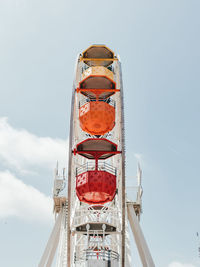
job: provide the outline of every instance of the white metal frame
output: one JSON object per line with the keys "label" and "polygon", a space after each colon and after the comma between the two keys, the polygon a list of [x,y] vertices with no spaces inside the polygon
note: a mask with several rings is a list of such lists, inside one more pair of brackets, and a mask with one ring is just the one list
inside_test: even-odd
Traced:
{"label": "white metal frame", "polygon": [[59,239],[60,230],[61,226],[63,212],[60,212],[58,216],[57,217],[55,224],[49,239],[46,246],[44,253],[38,266],[38,267],[42,267],[47,266],[45,267],[50,267],[53,261],[55,255],[55,251],[56,251]]}

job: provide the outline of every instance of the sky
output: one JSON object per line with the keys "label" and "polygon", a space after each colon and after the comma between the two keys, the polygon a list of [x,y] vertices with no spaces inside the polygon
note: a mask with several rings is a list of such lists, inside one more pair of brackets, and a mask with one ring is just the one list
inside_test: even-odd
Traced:
{"label": "sky", "polygon": [[[137,164],[139,160],[143,173],[143,210],[141,225],[155,263],[156,267],[200,267],[196,232],[200,231],[199,193],[200,185],[199,175],[200,171],[199,157],[200,133],[199,119],[200,111],[200,65],[200,39],[199,35],[200,19],[199,13],[200,5],[199,0],[144,0],[140,1],[128,0],[75,1],[63,0],[0,0],[0,216],[0,267],[35,267],[39,262],[54,223],[52,198],[53,172],[58,159],[60,167],[66,167],[67,160],[71,95],[76,55],[92,44],[105,44],[121,56],[125,101],[126,153],[126,178],[127,186],[135,186]],[[134,245],[132,244],[133,266],[141,267]]]}

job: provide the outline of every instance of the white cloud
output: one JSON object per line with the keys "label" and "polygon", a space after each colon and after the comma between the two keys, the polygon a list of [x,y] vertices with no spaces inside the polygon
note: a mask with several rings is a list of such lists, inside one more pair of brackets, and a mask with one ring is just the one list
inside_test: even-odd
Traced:
{"label": "white cloud", "polygon": [[186,264],[188,263],[184,264],[179,262],[172,262],[171,265],[170,263],[168,267],[197,267],[192,264]]}
{"label": "white cloud", "polygon": [[16,216],[16,217],[30,221],[34,221],[46,223],[52,221],[53,217],[52,211],[53,207],[52,199],[46,196],[33,187],[29,185],[24,184],[21,180],[18,179],[8,171],[3,171],[5,172],[0,172],[0,218],[6,218],[12,216]]}
{"label": "white cloud", "polygon": [[61,163],[60,166],[65,168],[67,160],[67,154],[68,150],[67,145],[67,141],[60,139],[55,139],[48,137],[39,137],[23,129],[16,129],[11,126],[8,122],[7,118],[0,118],[0,159],[8,168],[13,167],[19,171],[33,171],[35,167],[44,168],[54,168],[57,159]]}

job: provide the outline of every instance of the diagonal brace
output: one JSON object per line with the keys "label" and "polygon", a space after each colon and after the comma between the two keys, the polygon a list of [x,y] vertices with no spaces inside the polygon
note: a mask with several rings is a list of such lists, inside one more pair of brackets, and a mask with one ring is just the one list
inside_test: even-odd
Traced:
{"label": "diagonal brace", "polygon": [[148,247],[142,231],[138,220],[136,216],[134,208],[133,203],[129,202],[131,203],[127,203],[127,207],[128,215],[129,222],[134,236],[137,247],[143,267],[155,267],[153,260]]}
{"label": "diagonal brace", "polygon": [[60,212],[57,218],[53,229],[49,239],[46,246],[45,250],[38,266],[39,267],[50,267],[53,260],[58,243],[58,240],[61,226],[62,218],[62,212]]}

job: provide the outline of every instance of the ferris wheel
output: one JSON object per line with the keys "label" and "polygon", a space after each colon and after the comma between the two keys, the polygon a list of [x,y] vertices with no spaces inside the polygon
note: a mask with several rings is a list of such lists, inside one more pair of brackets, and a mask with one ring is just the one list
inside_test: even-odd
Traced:
{"label": "ferris wheel", "polygon": [[[142,195],[141,178],[141,170],[138,166],[138,184],[135,201],[128,200],[126,192],[125,175],[125,144],[123,90],[121,66],[119,57],[105,45],[93,45],[77,56],[72,96],[69,147],[68,178],[66,182],[64,172],[61,176],[56,167],[53,196],[56,219],[54,227],[38,267],[53,266],[55,257],[57,253],[56,267],[130,267],[136,264],[131,260],[128,221],[134,237],[143,267],[151,267],[155,266],[140,226],[139,222],[141,211],[141,199]],[[68,188],[66,193],[64,188],[67,182]]]}

